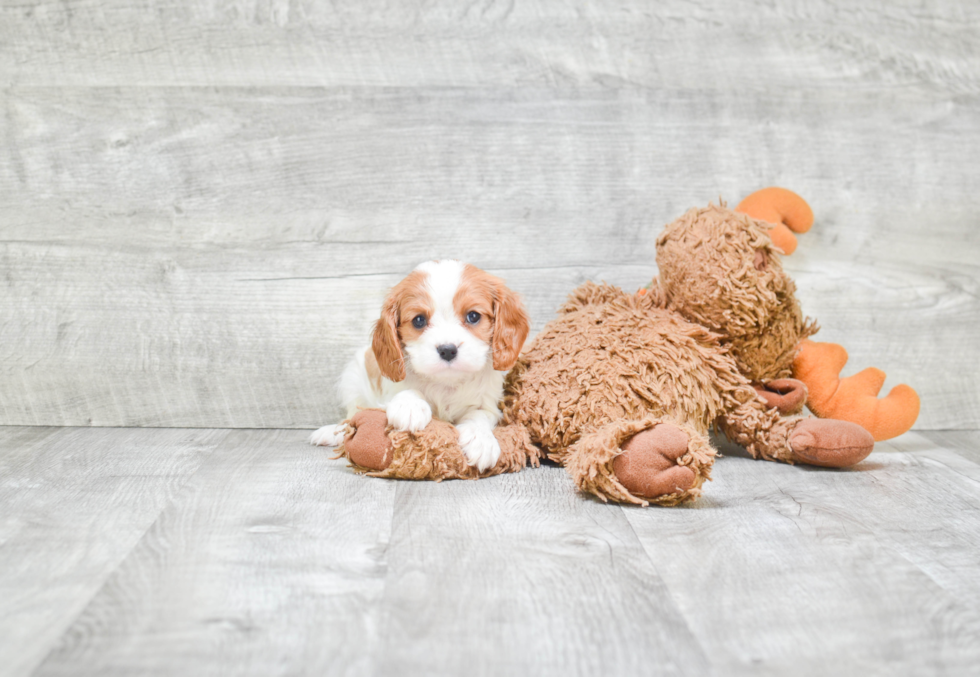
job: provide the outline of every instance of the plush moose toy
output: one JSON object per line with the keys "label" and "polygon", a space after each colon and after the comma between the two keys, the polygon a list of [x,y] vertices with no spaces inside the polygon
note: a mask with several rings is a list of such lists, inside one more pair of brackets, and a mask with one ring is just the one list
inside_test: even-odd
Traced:
{"label": "plush moose toy", "polygon": [[[832,388],[843,362],[839,351],[806,342],[818,327],[802,315],[791,279],[784,273],[779,256],[813,220],[805,201],[786,190],[769,189],[750,196],[738,211],[715,205],[693,209],[666,227],[657,242],[658,280],[633,295],[611,285],[587,283],[576,289],[521,357],[506,379],[502,421],[495,431],[502,451],[498,464],[481,475],[517,471],[546,457],[564,466],[580,489],[606,500],[629,503],[673,505],[698,497],[716,456],[707,434],[713,425],[757,459],[842,468],[862,461],[873,449],[875,439],[869,430],[885,420],[888,433],[914,421],[919,401],[910,402],[903,391],[877,401],[874,379],[866,378],[847,388]],[[339,451],[359,471],[381,477],[435,480],[481,476],[466,463],[451,425],[435,420],[419,433],[391,431],[383,411],[365,409],[348,421],[349,432]],[[810,386],[832,410],[852,413],[857,420],[799,417]]]}

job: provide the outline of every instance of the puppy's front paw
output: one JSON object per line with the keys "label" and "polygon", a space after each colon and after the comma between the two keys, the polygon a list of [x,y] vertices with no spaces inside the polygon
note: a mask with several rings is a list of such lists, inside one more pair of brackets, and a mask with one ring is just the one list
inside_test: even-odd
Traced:
{"label": "puppy's front paw", "polygon": [[474,466],[482,472],[494,466],[500,457],[501,451],[499,443],[491,431],[481,426],[461,424],[457,426],[459,436],[459,443],[462,450],[467,459],[469,465]]}
{"label": "puppy's front paw", "polygon": [[425,400],[411,392],[406,391],[396,395],[386,407],[387,420],[396,430],[403,431],[417,432],[421,430],[431,421],[432,415],[431,407]]}
{"label": "puppy's front paw", "polygon": [[308,440],[311,445],[337,447],[343,442],[348,431],[346,424],[335,424],[321,427],[311,434]]}

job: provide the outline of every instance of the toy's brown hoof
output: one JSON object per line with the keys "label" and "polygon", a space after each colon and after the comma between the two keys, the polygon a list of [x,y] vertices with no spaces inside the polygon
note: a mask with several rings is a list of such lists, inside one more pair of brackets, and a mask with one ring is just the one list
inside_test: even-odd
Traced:
{"label": "toy's brown hoof", "polygon": [[348,424],[353,430],[344,443],[344,449],[349,460],[359,466],[376,471],[383,471],[391,464],[393,457],[393,447],[386,433],[387,419],[386,414],[379,410],[362,410],[355,414]]}
{"label": "toy's brown hoof", "polygon": [[696,474],[691,468],[677,465],[676,460],[688,451],[689,439],[687,434],[673,424],[661,424],[636,434],[621,446],[624,452],[613,459],[613,470],[620,483],[633,495],[648,499],[689,490],[696,484]]}
{"label": "toy's brown hoof", "polygon": [[770,380],[763,384],[754,386],[758,394],[766,403],[768,407],[778,409],[781,414],[786,415],[800,412],[807,398],[808,391],[806,385],[801,381],[789,378]]}
{"label": "toy's brown hoof", "polygon": [[841,468],[851,466],[866,458],[874,448],[874,438],[868,431],[854,423],[831,419],[805,419],[796,426],[789,438],[789,444],[795,461],[816,466]]}

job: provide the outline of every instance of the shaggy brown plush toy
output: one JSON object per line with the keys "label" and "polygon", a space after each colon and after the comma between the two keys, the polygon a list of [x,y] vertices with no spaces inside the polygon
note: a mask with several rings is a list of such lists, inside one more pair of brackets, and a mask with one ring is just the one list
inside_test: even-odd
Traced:
{"label": "shaggy brown plush toy", "polygon": [[[794,295],[794,284],[784,273],[767,224],[721,206],[692,210],[666,228],[656,244],[660,277],[648,289],[632,294],[610,285],[587,283],[576,289],[554,319],[538,335],[508,376],[503,404],[504,418],[496,433],[502,449],[500,461],[483,476],[519,470],[545,456],[564,466],[581,489],[609,501],[671,505],[696,498],[716,456],[707,434],[713,424],[758,459],[832,467],[847,467],[865,458],[875,445],[872,436],[858,425],[844,421],[786,416],[801,411],[807,390],[801,382],[789,378],[798,344],[817,329],[804,319]],[[383,477],[436,480],[479,476],[464,460],[452,426],[436,421],[418,434],[391,431],[381,411],[364,411],[349,422],[350,431],[340,451],[360,471]]]}

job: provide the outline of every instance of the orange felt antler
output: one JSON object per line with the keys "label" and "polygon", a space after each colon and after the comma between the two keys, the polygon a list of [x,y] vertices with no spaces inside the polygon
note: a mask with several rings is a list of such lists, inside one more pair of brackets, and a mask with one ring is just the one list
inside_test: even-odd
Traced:
{"label": "orange felt antler", "polygon": [[792,254],[797,246],[797,240],[793,232],[802,233],[810,229],[814,219],[812,210],[803,198],[788,189],[776,187],[770,187],[755,192],[747,197],[736,207],[736,211],[744,213],[755,219],[774,224],[769,233],[773,243],[787,255]]}
{"label": "orange felt antler", "polygon": [[818,417],[849,421],[860,425],[870,432],[877,442],[895,437],[909,430],[917,418],[920,408],[920,400],[915,390],[904,384],[896,385],[884,399],[877,396],[886,378],[884,371],[871,367],[842,380],[839,375],[849,356],[841,345],[803,340],[793,364],[794,377],[804,382],[809,390],[807,405]]}

